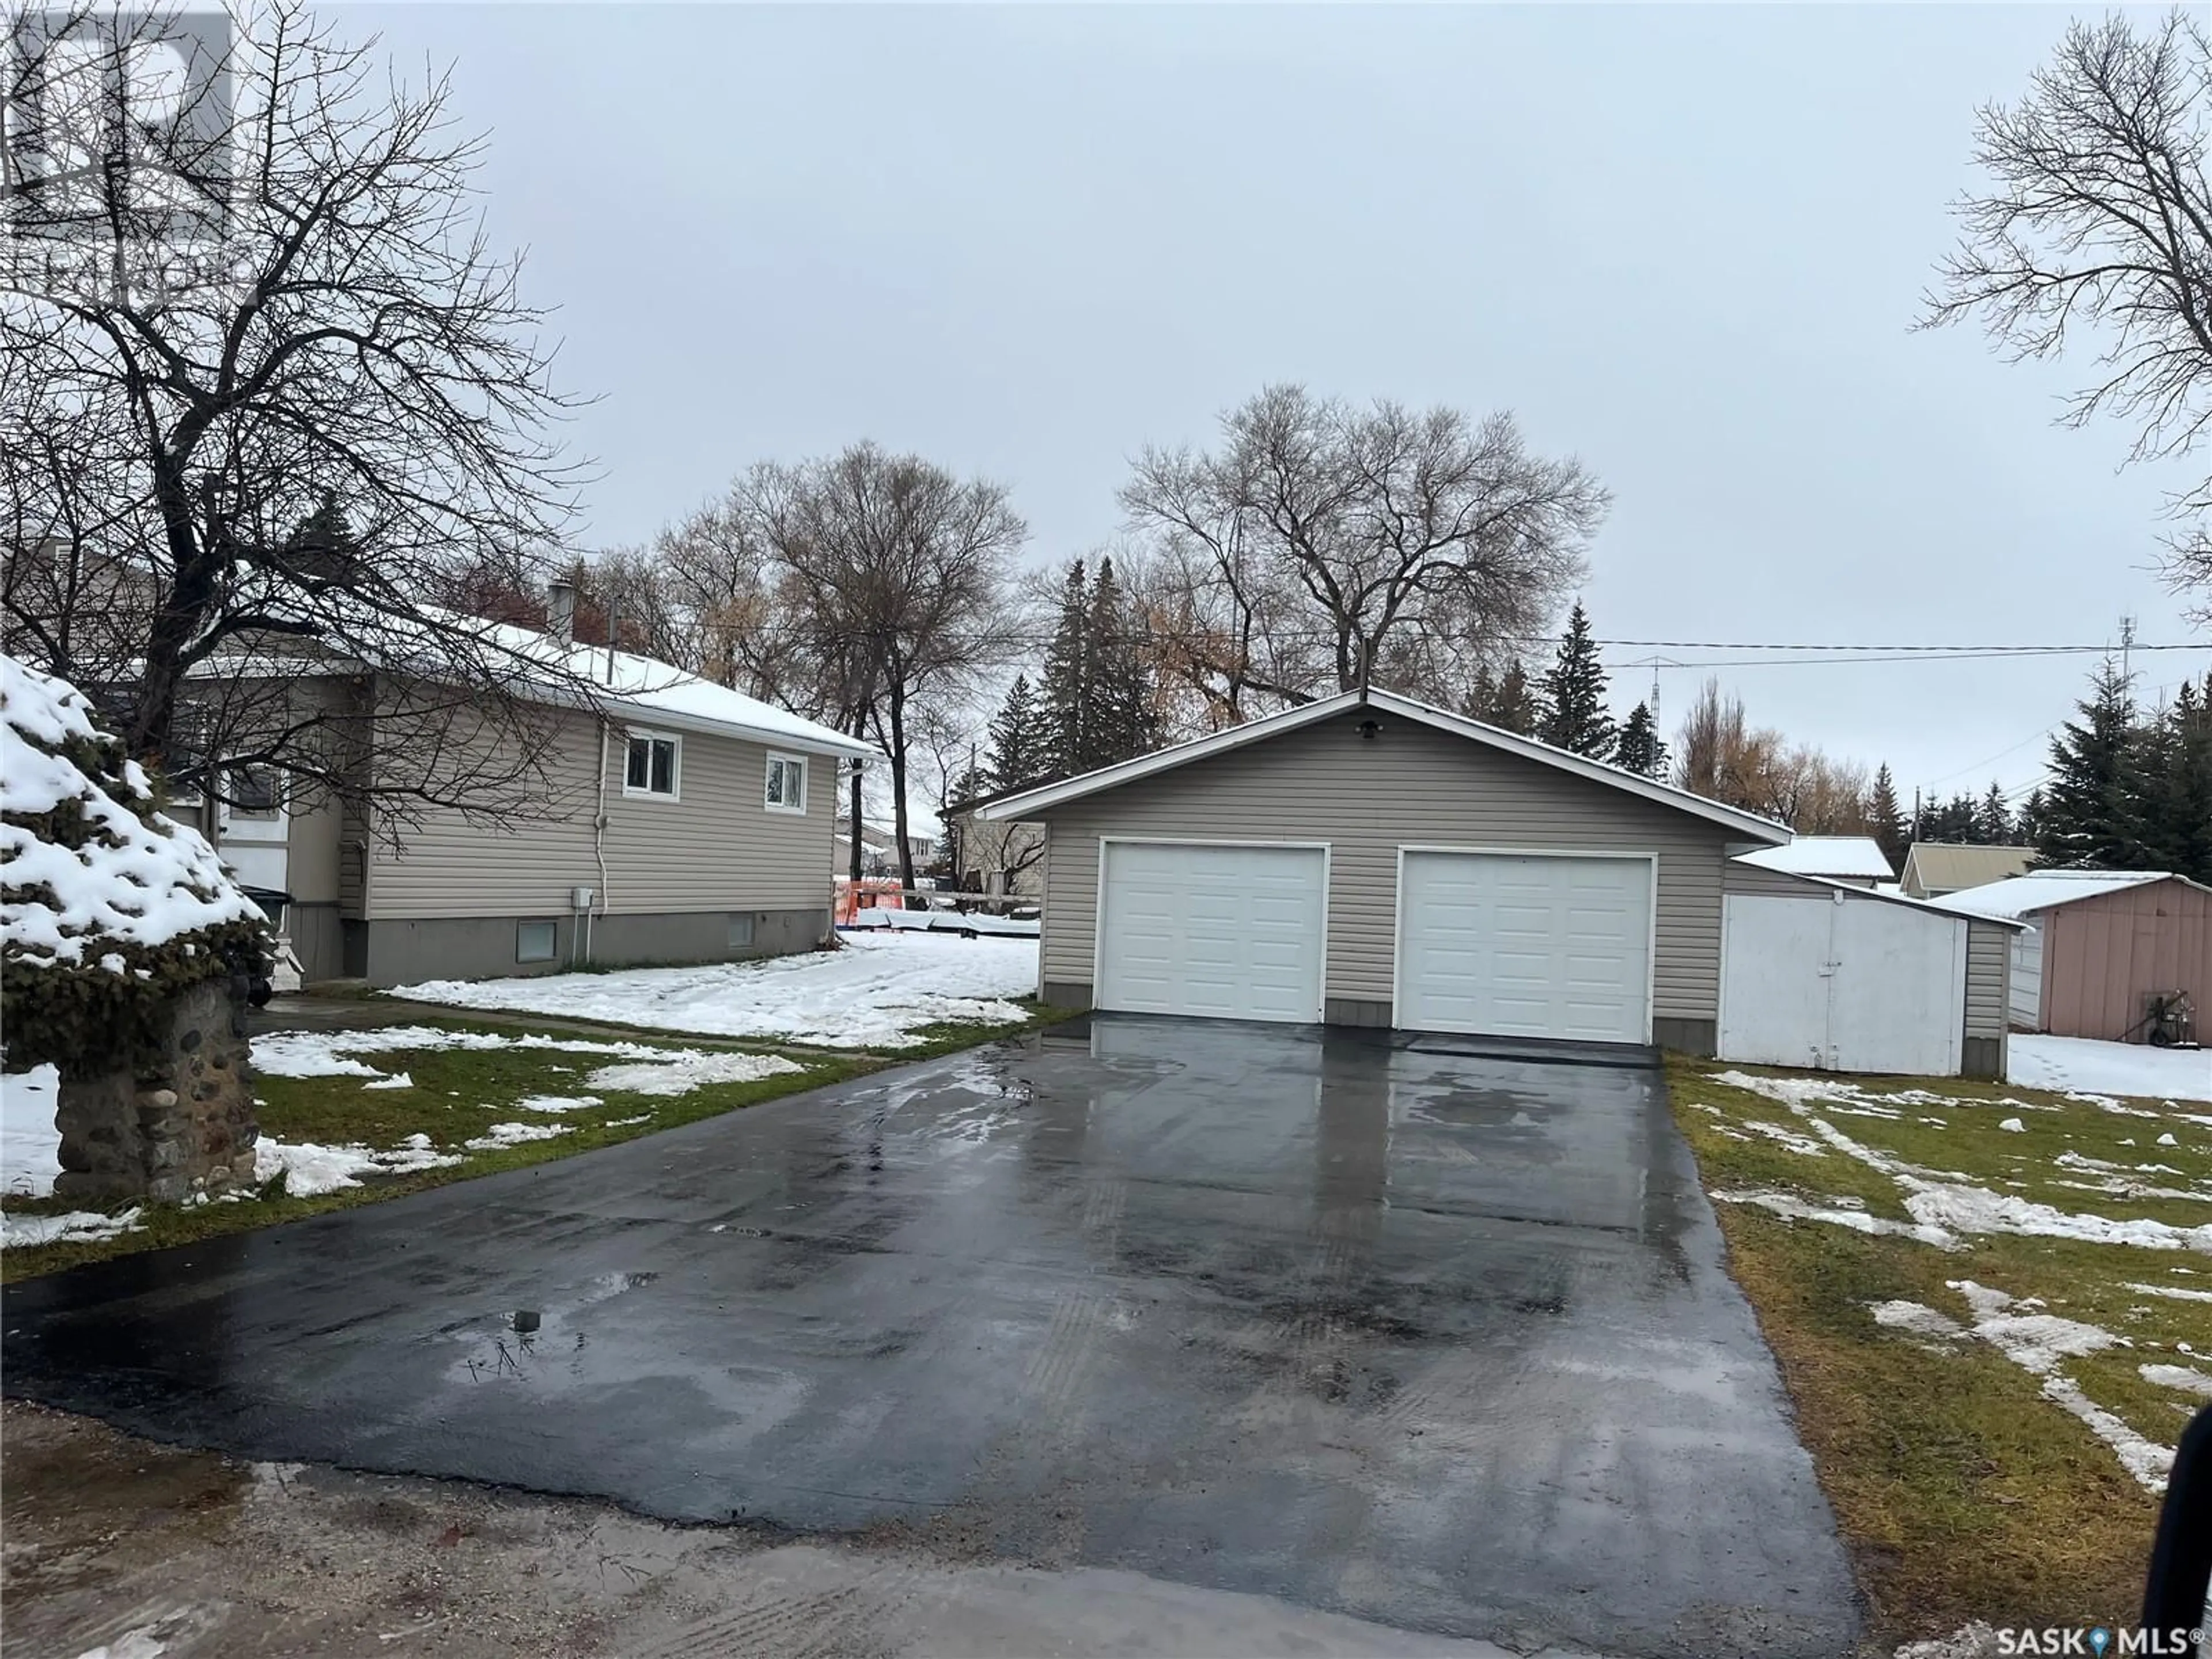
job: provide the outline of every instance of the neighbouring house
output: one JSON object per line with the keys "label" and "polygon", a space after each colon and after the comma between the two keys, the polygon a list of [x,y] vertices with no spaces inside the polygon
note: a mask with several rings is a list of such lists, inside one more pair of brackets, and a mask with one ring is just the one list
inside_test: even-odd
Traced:
{"label": "neighbouring house", "polygon": [[[491,826],[450,806],[417,806],[410,823],[384,813],[373,793],[350,795],[230,775],[224,805],[185,797],[170,809],[204,830],[246,884],[284,896],[283,927],[303,979],[362,978],[375,985],[551,971],[575,966],[726,960],[813,949],[831,936],[830,861],[841,769],[878,756],[865,743],[648,658],[502,628],[502,648],[565,653],[604,687],[597,708],[556,706],[545,799],[519,820]],[[292,667],[294,698],[374,698],[381,670],[307,661]]]}
{"label": "neighbouring house", "polygon": [[1722,973],[1723,879],[1731,855],[1788,841],[1787,827],[1656,781],[1392,694],[1346,692],[1090,774],[1004,797],[977,809],[985,823],[1035,822],[1044,835],[1040,994],[1059,1006],[1674,1047],[1710,1055],[1717,1047]]}
{"label": "neighbouring house", "polygon": [[1771,871],[1827,879],[1867,889],[1896,882],[1897,874],[1878,842],[1866,836],[1799,836],[1785,845],[1741,855],[1745,863]]}
{"label": "neighbouring house", "polygon": [[957,864],[952,873],[958,889],[990,897],[1035,901],[1042,898],[1045,838],[1042,825],[1030,822],[984,819],[979,810],[994,799],[1010,797],[1018,792],[1006,791],[951,805],[946,815],[948,853]]}
{"label": "neighbouring house", "polygon": [[2010,1018],[2014,1029],[2061,1036],[2142,1042],[2159,1032],[2153,1000],[2186,997],[2201,1040],[2212,1007],[2212,889],[2180,876],[2164,872],[2042,870],[1948,896],[1943,902],[1949,908],[2026,924],[2014,941],[2010,981]]}
{"label": "neighbouring house", "polygon": [[1854,882],[1778,870],[1769,862],[1777,848],[1730,860],[1723,881],[1723,945],[1717,1053],[1721,1059],[1850,1072],[2002,1078],[2005,1075],[2010,942],[2023,926],[2011,920],[1977,916]]}
{"label": "neighbouring house", "polygon": [[[861,830],[862,872],[865,877],[877,878],[900,874],[896,836],[891,831],[864,823]],[[848,876],[850,869],[851,845],[850,817],[841,816],[836,820],[831,874],[835,877]],[[934,839],[910,833],[908,843],[917,871],[937,856]]]}
{"label": "neighbouring house", "polygon": [[1923,899],[1934,898],[2026,874],[2039,860],[2038,850],[2030,847],[1915,842],[1909,846],[1899,882],[1905,896]]}

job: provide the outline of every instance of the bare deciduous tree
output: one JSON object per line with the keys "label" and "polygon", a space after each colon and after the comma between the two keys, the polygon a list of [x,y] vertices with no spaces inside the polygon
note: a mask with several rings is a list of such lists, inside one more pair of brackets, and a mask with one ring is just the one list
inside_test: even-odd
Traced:
{"label": "bare deciduous tree", "polygon": [[1837,760],[1809,744],[1790,745],[1778,731],[1749,725],[1741,699],[1723,694],[1717,679],[1707,679],[1679,730],[1674,748],[1675,782],[1706,798],[1786,823],[1802,835],[1865,834],[1869,828],[1869,775],[1863,765]]}
{"label": "bare deciduous tree", "polygon": [[1583,571],[1583,550],[1607,509],[1608,495],[1578,461],[1532,453],[1510,414],[1475,420],[1447,407],[1417,412],[1387,400],[1363,408],[1277,385],[1226,414],[1215,452],[1146,450],[1121,495],[1133,529],[1150,544],[1146,568],[1132,583],[1147,615],[1175,629],[1174,667],[1232,720],[1247,718],[1249,697],[1292,703],[1370,681],[1442,699],[1501,638],[1540,631]]}
{"label": "bare deciduous tree", "polygon": [[[491,249],[471,202],[480,143],[453,131],[445,78],[414,90],[387,77],[380,61],[283,0],[240,30],[179,36],[175,15],[16,13],[11,111],[39,112],[52,169],[10,169],[9,293],[0,305],[0,485],[9,647],[99,696],[133,752],[157,760],[243,761],[386,799],[402,814],[425,802],[501,818],[542,803],[555,704],[592,702],[592,683],[559,659],[429,602],[447,567],[556,544],[570,514],[574,476],[550,432],[566,405],[549,383],[543,314],[520,296],[518,262]],[[182,37],[196,54],[161,121],[140,120],[137,80],[148,54]],[[374,675],[358,698],[293,696],[293,670]],[[362,765],[369,715],[378,720],[374,766]],[[180,274],[180,236],[199,260]],[[448,731],[465,709],[468,740]]]}
{"label": "bare deciduous tree", "polygon": [[[1012,617],[1012,562],[1028,534],[1000,485],[960,478],[929,462],[862,442],[834,457],[793,465],[757,465],[737,480],[728,495],[667,530],[655,545],[662,576],[701,672],[876,742],[889,757],[889,792],[904,884],[915,881],[906,801],[916,745],[957,707],[970,714],[979,676],[1006,656]],[[862,801],[859,778],[851,781],[856,866]]]}
{"label": "bare deciduous tree", "polygon": [[[2179,9],[2148,22],[2117,12],[2098,23],[2075,22],[2019,101],[1979,111],[1975,161],[1990,183],[1957,203],[1962,243],[1941,266],[1942,287],[1927,300],[1924,326],[1976,319],[2017,358],[2057,358],[2090,334],[2098,374],[2069,399],[2064,419],[2078,426],[2103,413],[2133,427],[2131,459],[2177,458],[2197,451],[2212,422],[2212,192],[2204,173],[2208,127],[2212,125],[2212,44],[2200,21]],[[2180,493],[2170,505],[2185,527],[2172,540],[2169,574],[2178,586],[2212,592],[2212,546],[2203,521],[2212,510],[2212,481]]]}

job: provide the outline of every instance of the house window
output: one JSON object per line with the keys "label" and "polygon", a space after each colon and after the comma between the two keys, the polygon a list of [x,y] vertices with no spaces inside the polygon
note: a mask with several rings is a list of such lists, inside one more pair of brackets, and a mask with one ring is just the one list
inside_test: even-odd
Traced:
{"label": "house window", "polygon": [[669,735],[632,731],[628,739],[624,793],[630,796],[653,796],[673,799],[679,798],[681,739]]}
{"label": "house window", "polygon": [[770,753],[767,761],[765,802],[768,810],[803,814],[806,811],[805,781],[805,762],[802,757]]}
{"label": "house window", "polygon": [[555,959],[557,939],[556,923],[551,921],[527,921],[517,922],[516,932],[515,960],[519,963],[550,962]]}
{"label": "house window", "polygon": [[226,779],[227,792],[231,799],[231,817],[235,820],[273,822],[278,818],[281,797],[278,778],[274,769],[260,764],[229,769]]}

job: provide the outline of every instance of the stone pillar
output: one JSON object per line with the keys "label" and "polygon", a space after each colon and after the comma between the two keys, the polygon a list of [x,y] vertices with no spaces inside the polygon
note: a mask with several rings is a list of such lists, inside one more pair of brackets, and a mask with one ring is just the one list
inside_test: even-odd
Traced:
{"label": "stone pillar", "polygon": [[193,986],[173,1003],[161,1038],[150,1051],[106,1073],[61,1078],[56,1118],[61,1138],[57,1196],[103,1203],[137,1198],[168,1203],[252,1185],[258,1137],[243,1003],[227,978]]}

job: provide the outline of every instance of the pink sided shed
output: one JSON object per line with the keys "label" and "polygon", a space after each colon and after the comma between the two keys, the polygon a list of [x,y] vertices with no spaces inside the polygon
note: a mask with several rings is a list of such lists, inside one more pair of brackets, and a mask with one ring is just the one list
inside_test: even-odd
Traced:
{"label": "pink sided shed", "polygon": [[2193,1006],[2200,1041],[2212,1024],[2212,889],[2167,872],[2040,871],[1946,896],[1946,906],[2026,923],[2032,931],[2015,936],[2010,1018],[2014,1028],[2105,1040],[2142,1041],[2150,998],[2181,991]]}

